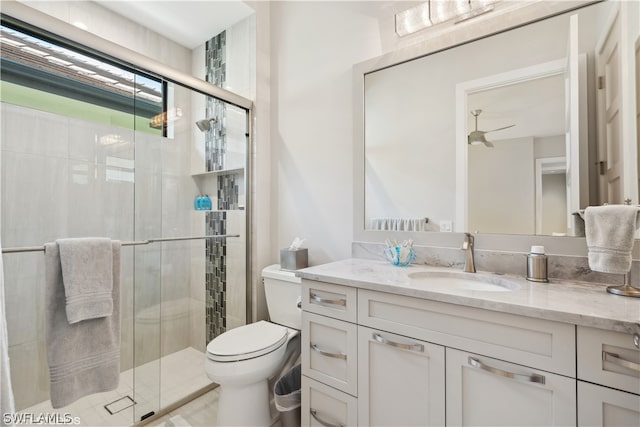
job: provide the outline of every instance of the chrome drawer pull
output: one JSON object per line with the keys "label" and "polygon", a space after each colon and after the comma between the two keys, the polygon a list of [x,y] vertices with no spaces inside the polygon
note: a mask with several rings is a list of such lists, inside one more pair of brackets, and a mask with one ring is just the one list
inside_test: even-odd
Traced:
{"label": "chrome drawer pull", "polygon": [[484,364],[477,359],[472,357],[468,357],[468,361],[469,365],[500,376],[507,378],[525,382],[529,382],[541,384],[545,384],[545,377],[541,375],[537,374],[526,375],[522,374],[518,374],[506,371],[489,366]]}
{"label": "chrome drawer pull", "polygon": [[611,353],[603,351],[602,355],[603,361],[609,362],[622,367],[638,372],[640,372],[640,364],[620,358],[618,354]]}
{"label": "chrome drawer pull", "polygon": [[311,348],[316,352],[322,355],[327,357],[336,358],[344,360],[347,360],[347,355],[343,353],[336,353],[328,352],[319,348],[315,344],[311,344]]}
{"label": "chrome drawer pull", "polygon": [[380,335],[376,333],[372,333],[372,338],[379,343],[398,348],[406,350],[420,352],[424,352],[424,346],[421,344],[407,344],[399,343],[388,340],[384,338]]}
{"label": "chrome drawer pull", "polygon": [[345,424],[334,424],[324,420],[319,417],[316,410],[314,409],[310,409],[310,412],[313,418],[319,423],[324,426],[329,427],[346,427]]}
{"label": "chrome drawer pull", "polygon": [[640,349],[640,333],[635,333],[633,337],[633,341],[635,346]]}
{"label": "chrome drawer pull", "polygon": [[321,304],[328,304],[333,305],[346,306],[348,300],[344,299],[335,300],[323,298],[311,292],[310,297],[311,302],[313,302]]}

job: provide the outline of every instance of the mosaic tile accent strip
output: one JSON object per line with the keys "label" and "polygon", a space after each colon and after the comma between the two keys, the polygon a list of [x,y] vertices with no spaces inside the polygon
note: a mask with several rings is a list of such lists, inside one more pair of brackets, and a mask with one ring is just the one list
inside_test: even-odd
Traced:
{"label": "mosaic tile accent strip", "polygon": [[[206,343],[226,331],[226,241],[207,240],[205,245],[206,251],[205,255],[206,323]],[[226,106],[223,102],[207,96],[206,107],[206,117],[213,117],[217,119],[205,136],[205,155],[207,171],[215,171],[224,169],[225,165],[226,143]],[[225,87],[226,79],[226,31],[207,41],[205,47],[206,81],[221,87]],[[226,212],[208,212],[206,216],[205,229],[209,235],[215,235],[226,234]],[[218,206],[220,204],[218,195]]]}
{"label": "mosaic tile accent strip", "polygon": [[[210,129],[205,136],[205,149],[206,171],[214,171],[224,169],[226,146],[226,126],[225,128],[226,107],[225,103],[211,97],[207,97],[206,110],[206,117],[213,117],[217,118]],[[205,49],[206,81],[224,89],[226,82],[226,32],[224,31],[206,42]]]}
{"label": "mosaic tile accent strip", "polygon": [[[226,256],[227,248],[224,240],[219,240],[207,239],[205,246],[206,271],[205,276],[206,298],[206,344],[214,338],[226,331]],[[217,235],[226,234],[226,212],[206,212],[206,231],[207,235]]]}
{"label": "mosaic tile accent strip", "polygon": [[238,201],[239,190],[235,175],[224,175],[218,177],[217,188],[218,209],[223,210],[235,210],[239,209],[239,205]]}

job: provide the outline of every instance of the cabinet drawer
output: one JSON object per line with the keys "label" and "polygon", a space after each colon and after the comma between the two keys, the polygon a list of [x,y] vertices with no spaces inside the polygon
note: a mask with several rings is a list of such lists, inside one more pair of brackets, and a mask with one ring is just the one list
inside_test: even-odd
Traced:
{"label": "cabinet drawer", "polygon": [[416,338],[454,348],[461,349],[568,376],[575,377],[575,329],[574,325],[469,307],[366,290],[358,290],[358,320],[359,324]]}
{"label": "cabinet drawer", "polygon": [[354,323],[356,322],[357,289],[349,287],[321,282],[302,279],[302,309],[311,312]]}
{"label": "cabinet drawer", "polygon": [[302,426],[322,426],[326,427],[357,426],[357,399],[345,393],[340,392],[319,382],[302,375],[301,402],[301,420]]}
{"label": "cabinet drawer", "polygon": [[446,425],[454,426],[576,426],[576,380],[571,378],[518,365],[483,356],[446,348]]}
{"label": "cabinet drawer", "polygon": [[303,374],[354,396],[357,394],[357,325],[307,312],[303,312],[302,321],[302,358]]}
{"label": "cabinet drawer", "polygon": [[578,378],[640,395],[640,350],[635,347],[633,340],[633,335],[610,331],[606,331],[593,328],[578,326],[577,331],[578,365]]}

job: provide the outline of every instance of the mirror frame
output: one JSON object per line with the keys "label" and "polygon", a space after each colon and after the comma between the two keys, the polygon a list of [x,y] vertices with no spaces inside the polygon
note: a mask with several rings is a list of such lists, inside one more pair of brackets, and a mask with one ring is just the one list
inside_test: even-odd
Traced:
{"label": "mirror frame", "polygon": [[[413,239],[415,244],[434,247],[455,248],[461,245],[462,237],[460,232],[411,232],[366,230],[365,225],[365,190],[364,91],[365,75],[377,71],[516,28],[593,4],[602,1],[555,1],[536,0],[505,9],[501,14],[497,10],[487,14],[451,27],[445,32],[437,32],[438,38],[429,29],[423,30],[425,40],[410,46],[393,51],[353,66],[353,107],[354,111],[353,146],[353,181],[354,189],[353,224],[353,241],[383,243],[387,238],[404,239]],[[477,234],[475,242],[476,249],[506,252],[527,252],[532,244],[545,246],[548,253],[557,255],[586,256],[587,252],[585,237],[565,237],[494,234]]]}

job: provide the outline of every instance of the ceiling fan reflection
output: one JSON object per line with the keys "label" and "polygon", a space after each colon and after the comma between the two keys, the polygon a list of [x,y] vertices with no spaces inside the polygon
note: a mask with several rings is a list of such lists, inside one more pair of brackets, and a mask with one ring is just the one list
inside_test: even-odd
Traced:
{"label": "ceiling fan reflection", "polygon": [[494,132],[510,128],[516,126],[514,124],[507,126],[486,131],[478,130],[478,116],[482,113],[481,109],[471,110],[471,114],[474,116],[475,122],[475,130],[468,134],[468,145],[478,145],[483,144],[489,148],[494,148],[494,144],[487,140],[485,136],[487,133]]}

